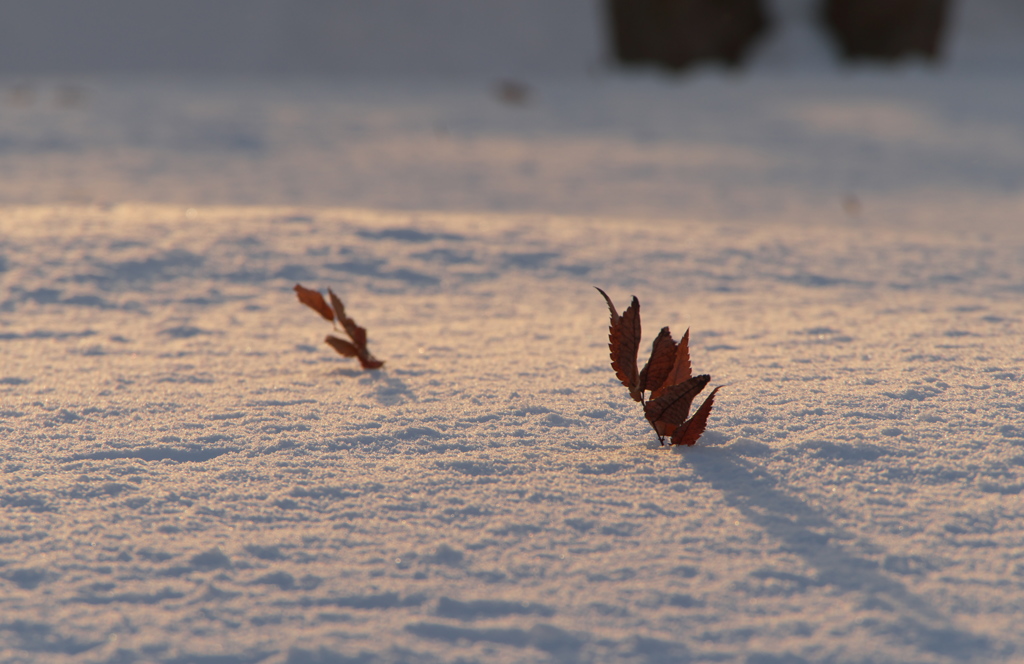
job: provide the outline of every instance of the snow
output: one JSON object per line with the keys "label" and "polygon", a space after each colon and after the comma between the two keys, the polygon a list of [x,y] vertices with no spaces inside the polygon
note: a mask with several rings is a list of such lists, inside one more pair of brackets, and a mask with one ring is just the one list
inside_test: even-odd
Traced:
{"label": "snow", "polygon": [[[230,662],[427,661],[944,661],[1009,657],[1020,649],[1024,460],[1021,406],[1024,246],[1019,236],[757,225],[391,212],[328,208],[126,206],[109,207],[25,206],[4,211],[3,421],[5,661],[226,661]],[[664,450],[607,365],[606,308],[591,284],[605,285],[623,306],[630,292],[640,296],[648,343],[659,326],[692,327],[694,367],[722,385],[708,433],[693,449]],[[320,342],[330,326],[294,299],[294,281],[337,290],[387,366],[379,373],[362,372]]]}
{"label": "snow", "polygon": [[0,202],[11,204],[161,202],[187,206],[223,204],[306,205],[465,212],[526,212],[677,219],[681,216],[728,221],[849,222],[841,201],[858,198],[863,222],[959,227],[967,216],[979,224],[1013,227],[1024,206],[1021,185],[1024,172],[1024,102],[1010,74],[956,76],[908,68],[883,77],[869,71],[835,75],[764,74],[743,79],[702,71],[687,79],[612,76],[528,81],[531,93],[525,107],[499,102],[491,79],[399,84],[389,80],[288,83],[103,80],[78,84],[75,104],[59,103],[70,92],[66,83],[42,80],[29,87],[7,86],[9,100],[19,91],[31,102],[6,104],[0,136]]}
{"label": "snow", "polygon": [[[250,79],[13,78],[0,83],[0,659],[13,663],[633,662],[637,663],[1012,662],[1024,651],[1024,398],[1023,96],[1012,69],[962,67],[837,70],[821,59],[797,73],[778,64],[809,47],[796,28],[763,68],[739,76],[708,69],[677,78],[651,75],[508,76],[528,87],[522,104],[501,100],[491,70],[446,80],[360,79],[285,81]],[[690,332],[694,369],[721,385],[705,436],[691,449],[664,449],[608,365],[607,307],[593,286],[604,288],[622,310],[633,293],[641,300],[645,350],[661,326]],[[322,343],[331,326],[295,299],[294,283],[339,293],[385,367],[366,373]]]}

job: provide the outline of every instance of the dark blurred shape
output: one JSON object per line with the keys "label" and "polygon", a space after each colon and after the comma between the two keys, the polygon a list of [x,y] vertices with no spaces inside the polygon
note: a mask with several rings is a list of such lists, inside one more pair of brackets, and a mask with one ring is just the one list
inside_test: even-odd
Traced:
{"label": "dark blurred shape", "polygon": [[701,61],[719,61],[733,67],[742,64],[755,42],[769,28],[769,17],[760,0],[608,0],[607,6],[616,59],[625,64],[652,64],[679,71]]}
{"label": "dark blurred shape", "polygon": [[524,106],[529,102],[531,94],[529,86],[522,82],[510,79],[506,79],[498,82],[495,89],[496,96],[503,103],[513,106]]}
{"label": "dark blurred shape", "polygon": [[938,59],[949,6],[949,0],[823,0],[821,16],[822,21],[843,57],[850,60],[863,59],[894,60],[915,55],[934,60]]}
{"label": "dark blurred shape", "polygon": [[844,211],[851,217],[858,217],[861,215],[863,208],[862,202],[858,196],[854,194],[848,194],[843,197],[841,205]]}

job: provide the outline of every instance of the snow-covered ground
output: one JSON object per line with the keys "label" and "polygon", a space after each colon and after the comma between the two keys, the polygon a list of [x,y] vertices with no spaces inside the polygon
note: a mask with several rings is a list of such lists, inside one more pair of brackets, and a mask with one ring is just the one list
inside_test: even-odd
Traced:
{"label": "snow-covered ground", "polygon": [[947,75],[913,66],[884,75],[871,70],[836,73],[722,75],[712,70],[677,79],[643,75],[525,81],[530,94],[522,106],[500,102],[492,79],[398,83],[388,80],[290,83],[105,80],[73,83],[51,80],[0,84],[0,204],[171,202],[186,206],[217,204],[307,205],[466,212],[530,212],[674,219],[871,223],[946,227],[1015,226],[1024,210],[1024,96],[1015,74]]}
{"label": "snow-covered ground", "polygon": [[[1022,651],[1024,432],[1020,383],[1024,370],[1024,242],[1013,234],[916,232],[838,225],[716,224],[684,219],[670,223],[309,208],[197,208],[126,205],[106,208],[46,206],[4,209],[3,343],[3,661],[310,662],[362,661],[915,662],[1014,660]],[[660,325],[692,326],[694,367],[724,385],[707,435],[691,450],[659,450],[648,426],[607,365],[606,308],[591,284],[603,285],[623,307],[630,292],[640,296],[649,341]],[[293,298],[294,282],[337,289],[386,367],[362,373],[320,342],[329,326]]]}
{"label": "snow-covered ground", "polygon": [[[527,97],[503,101],[492,73],[459,78],[304,81],[12,77],[0,85],[0,663],[304,664],[430,662],[838,663],[1015,662],[1024,657],[1024,176],[1024,93],[1013,67],[838,71],[823,60],[798,72],[778,64],[809,47],[799,34],[747,74],[519,76]],[[642,304],[645,350],[661,325],[691,332],[693,367],[721,386],[706,434],[693,449],[663,449],[608,365],[607,311],[596,284],[624,308],[634,293]],[[331,326],[295,299],[293,284],[337,291],[386,366],[366,373],[321,342]]]}

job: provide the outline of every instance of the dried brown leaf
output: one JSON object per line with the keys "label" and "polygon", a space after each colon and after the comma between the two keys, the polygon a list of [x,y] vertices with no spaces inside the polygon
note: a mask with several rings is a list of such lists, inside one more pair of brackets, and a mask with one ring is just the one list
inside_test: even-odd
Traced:
{"label": "dried brown leaf", "polygon": [[368,370],[373,370],[378,369],[384,365],[384,361],[378,360],[368,353],[357,357],[360,363],[362,368]]}
{"label": "dried brown leaf", "polygon": [[383,366],[384,362],[374,358],[367,348],[367,334],[365,329],[356,324],[354,320],[348,317],[345,312],[345,308],[339,297],[328,287],[328,295],[332,305],[327,303],[319,292],[304,288],[299,283],[294,288],[300,301],[315,310],[326,319],[332,321],[337,321],[345,332],[352,340],[348,341],[332,335],[326,337],[325,341],[340,354],[347,357],[356,357],[364,369],[376,369]]}
{"label": "dried brown leaf", "polygon": [[601,288],[595,287],[604,298],[610,311],[611,321],[611,325],[617,325],[621,318],[610,298]]}
{"label": "dried brown leaf", "polygon": [[333,336],[327,336],[324,341],[332,346],[339,354],[348,357],[356,357],[363,369],[379,369],[385,362],[375,359],[366,348],[361,348],[350,342]]}
{"label": "dried brown leaf", "polygon": [[358,357],[360,353],[359,349],[355,345],[348,341],[332,336],[328,336],[323,340],[335,349],[340,355],[347,357]]}
{"label": "dried brown leaf", "polygon": [[367,337],[366,330],[355,323],[353,319],[347,317],[343,303],[332,290],[328,287],[328,293],[338,321],[349,336],[357,346],[365,348],[367,341]]}
{"label": "dried brown leaf", "polygon": [[[637,371],[636,362],[641,333],[639,300],[634,296],[629,307],[620,315],[608,295],[598,287],[610,310],[609,347],[612,367],[617,377],[629,390],[631,397],[643,405],[645,415],[664,445],[666,437],[671,437],[671,444],[693,446],[704,432],[714,403],[714,398],[720,387],[716,387],[692,417],[690,413],[694,398],[710,383],[710,376],[705,374],[693,376],[689,353],[689,329],[676,344],[668,327],[662,328],[653,343],[650,358],[641,371]],[[644,392],[650,392],[648,400],[644,400]]]}
{"label": "dried brown leaf", "polygon": [[706,374],[693,377],[688,380],[664,389],[662,395],[646,403],[645,414],[648,420],[654,425],[658,422],[673,425],[681,425],[687,420],[693,399],[700,393],[710,380],[710,376]]}
{"label": "dried brown leaf", "polygon": [[657,398],[669,387],[682,383],[688,380],[692,377],[692,372],[688,349],[689,333],[688,328],[677,345],[672,368],[666,377],[659,389],[653,391],[652,398]]}
{"label": "dried brown leaf", "polygon": [[333,322],[334,318],[334,313],[321,294],[317,291],[305,288],[299,284],[295,284],[294,289],[300,302],[311,308],[327,320]]}
{"label": "dried brown leaf", "polygon": [[357,357],[363,369],[376,369],[383,366],[384,362],[374,358],[367,348],[367,332],[364,328],[356,324],[354,320],[346,315],[343,303],[329,287],[328,293],[337,316],[338,321],[352,340],[353,344],[358,352]]}
{"label": "dried brown leaf", "polygon": [[704,432],[706,428],[707,422],[713,406],[714,398],[721,386],[714,388],[714,389],[693,416],[672,433],[671,444],[674,445],[693,446]]}
{"label": "dried brown leaf", "polygon": [[669,327],[663,327],[654,341],[650,358],[639,374],[639,386],[641,391],[649,391],[653,393],[661,387],[672,370],[676,357],[677,343],[673,340]]}
{"label": "dried brown leaf", "polygon": [[632,398],[637,401],[642,401],[642,394],[637,366],[637,357],[641,335],[640,303],[634,295],[629,306],[620,317],[608,295],[602,289],[597,288],[606,301],[610,311],[609,342],[611,365],[617,377],[629,391]]}

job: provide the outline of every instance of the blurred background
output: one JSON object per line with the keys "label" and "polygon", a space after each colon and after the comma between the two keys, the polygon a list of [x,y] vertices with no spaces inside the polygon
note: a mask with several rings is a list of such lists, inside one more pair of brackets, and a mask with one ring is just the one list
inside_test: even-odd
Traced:
{"label": "blurred background", "polygon": [[1019,36],[1024,23],[1024,4],[1016,0],[589,0],[69,0],[0,0],[0,73],[54,75],[124,73],[371,76],[558,75],[588,72],[620,62],[658,62],[675,70],[718,59],[737,65],[813,66],[813,59],[866,56],[880,59],[919,55],[955,67],[1021,66],[1024,62]]}
{"label": "blurred background", "polygon": [[1024,211],[1024,1],[1003,0],[0,0],[0,204],[160,202],[183,204],[323,205],[428,210],[487,211],[738,220],[868,221],[961,224],[967,219],[1017,220]]}

